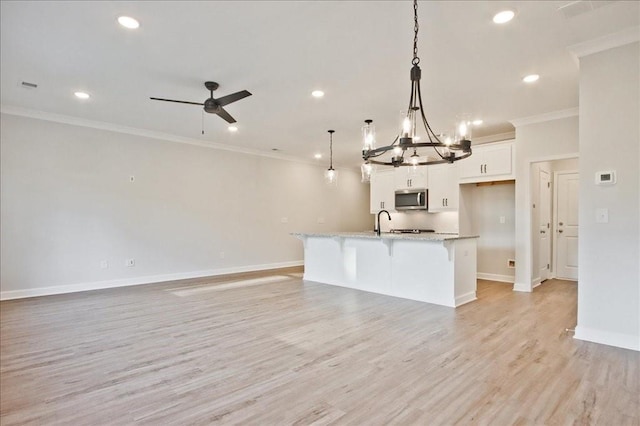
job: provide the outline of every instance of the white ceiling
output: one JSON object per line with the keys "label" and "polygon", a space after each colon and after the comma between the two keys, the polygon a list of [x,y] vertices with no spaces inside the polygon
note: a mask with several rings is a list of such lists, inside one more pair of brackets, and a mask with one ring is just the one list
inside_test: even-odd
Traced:
{"label": "white ceiling", "polygon": [[[334,129],[334,163],[338,166],[354,166],[360,163],[360,126],[369,117],[376,124],[379,143],[390,143],[399,124],[401,111],[407,107],[412,53],[413,9],[410,1],[275,1],[145,2],[5,1],[1,2],[1,102],[4,107],[19,107],[171,134],[193,139],[267,151],[277,147],[284,154],[310,160],[317,151],[328,155],[328,129]],[[569,1],[420,1],[419,55],[423,72],[422,91],[427,117],[435,131],[449,131],[460,114],[485,120],[483,126],[473,130],[476,137],[513,130],[509,120],[578,106],[578,65],[566,47],[638,25],[640,16],[639,1],[575,2],[586,11],[570,18],[559,9]],[[200,107],[148,100],[150,96],[202,102],[209,96],[202,83],[208,79],[221,83],[215,97],[246,89],[254,95],[225,108],[238,120],[239,133],[229,134],[226,122],[213,115],[204,114],[205,136],[201,135],[202,116]],[[490,21],[494,13],[510,6],[518,11],[513,22],[499,27]],[[116,24],[119,15],[131,15],[141,22],[139,30],[128,30]],[[525,85],[520,79],[531,72],[542,75],[535,85]],[[72,94],[79,89],[92,94],[89,101],[78,101]],[[327,93],[323,99],[313,99],[309,93],[318,87]],[[37,90],[20,87],[22,80],[38,84]]]}

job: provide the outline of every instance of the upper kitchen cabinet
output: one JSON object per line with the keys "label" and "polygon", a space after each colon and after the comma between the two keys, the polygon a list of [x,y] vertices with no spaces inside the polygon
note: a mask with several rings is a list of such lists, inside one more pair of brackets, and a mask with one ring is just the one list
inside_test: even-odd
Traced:
{"label": "upper kitchen cabinet", "polygon": [[386,170],[377,170],[371,175],[370,186],[370,213],[375,214],[382,210],[395,211],[395,176],[394,169],[391,168]]}
{"label": "upper kitchen cabinet", "polygon": [[428,209],[429,212],[457,211],[458,207],[459,190],[458,175],[458,164],[445,164],[429,166],[428,171],[429,191],[428,196],[429,200]]}
{"label": "upper kitchen cabinet", "polygon": [[470,157],[459,162],[460,172],[460,183],[486,182],[489,181],[510,180],[515,179],[515,171],[513,166],[514,160],[514,140],[509,141],[482,145],[472,147],[473,153]]}
{"label": "upper kitchen cabinet", "polygon": [[428,175],[427,166],[402,166],[394,169],[395,181],[395,190],[414,189],[423,189],[428,188]]}

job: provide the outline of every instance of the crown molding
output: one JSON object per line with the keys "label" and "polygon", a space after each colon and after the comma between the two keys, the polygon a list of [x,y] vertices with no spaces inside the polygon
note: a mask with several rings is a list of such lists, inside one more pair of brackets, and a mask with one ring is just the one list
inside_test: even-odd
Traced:
{"label": "crown molding", "polygon": [[579,111],[578,107],[555,111],[538,115],[519,118],[509,120],[509,122],[515,126],[516,128],[521,126],[539,123],[555,120],[571,117],[577,116],[579,115]]}
{"label": "crown molding", "polygon": [[[172,142],[192,145],[212,149],[228,151],[243,154],[296,162],[316,166],[320,166],[317,162],[297,157],[235,146],[189,138],[166,133],[124,126],[111,123],[58,114],[9,105],[0,105],[0,113],[36,119],[70,125],[114,132]],[[335,169],[354,170],[353,168],[337,168]]]}
{"label": "crown molding", "polygon": [[629,27],[621,31],[591,40],[569,46],[567,48],[572,54],[579,58],[628,44],[640,41],[640,26],[635,26],[633,27]]}
{"label": "crown molding", "polygon": [[496,134],[473,138],[472,139],[473,144],[483,144],[487,143],[503,141],[508,140],[515,139],[515,131],[516,130],[512,131]]}

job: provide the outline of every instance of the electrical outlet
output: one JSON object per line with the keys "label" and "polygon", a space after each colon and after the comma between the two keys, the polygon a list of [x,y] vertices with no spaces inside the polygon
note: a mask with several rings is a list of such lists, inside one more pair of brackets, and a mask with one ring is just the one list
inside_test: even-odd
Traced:
{"label": "electrical outlet", "polygon": [[508,259],[508,268],[515,268],[515,260],[513,259]]}
{"label": "electrical outlet", "polygon": [[127,267],[131,267],[135,266],[135,259],[131,258],[133,259],[127,259],[125,263],[125,264]]}
{"label": "electrical outlet", "polygon": [[506,217],[504,216],[500,216],[499,219],[499,223],[501,224],[505,224],[506,222]]}
{"label": "electrical outlet", "polygon": [[103,269],[107,269],[109,267],[108,262],[107,260],[104,260],[100,261],[100,268]]}

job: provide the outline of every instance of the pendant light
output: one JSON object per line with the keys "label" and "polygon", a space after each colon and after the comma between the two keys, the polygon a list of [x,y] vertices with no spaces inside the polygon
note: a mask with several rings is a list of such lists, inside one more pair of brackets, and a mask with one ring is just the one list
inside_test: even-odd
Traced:
{"label": "pendant light", "polygon": [[[366,120],[363,129],[363,145],[362,154],[364,162],[362,169],[363,181],[367,181],[371,172],[371,164],[396,167],[403,166],[416,166],[445,163],[451,163],[469,157],[472,153],[469,137],[469,121],[463,120],[456,128],[455,137],[438,136],[431,128],[425,116],[420,89],[421,70],[419,64],[418,49],[417,45],[419,25],[418,26],[417,0],[413,1],[414,14],[414,32],[412,65],[410,74],[411,84],[411,92],[408,109],[402,118],[401,130],[392,143],[387,146],[375,148],[375,130],[372,124],[372,120]],[[425,128],[422,137],[417,133],[419,123]]]}
{"label": "pendant light", "polygon": [[324,176],[325,182],[329,185],[337,185],[338,173],[333,167],[332,158],[333,134],[336,130],[327,130],[330,135],[330,164],[329,168],[325,171]]}

